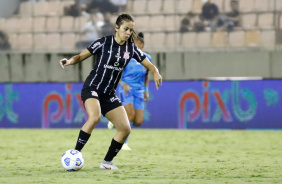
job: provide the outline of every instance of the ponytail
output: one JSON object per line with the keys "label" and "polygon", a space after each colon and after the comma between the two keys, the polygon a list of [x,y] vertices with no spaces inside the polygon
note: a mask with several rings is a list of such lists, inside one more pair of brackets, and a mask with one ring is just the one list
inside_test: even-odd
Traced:
{"label": "ponytail", "polygon": [[132,35],[131,40],[132,42],[137,41],[141,41],[139,42],[144,43],[144,34],[141,32],[140,32],[137,34],[134,29]]}

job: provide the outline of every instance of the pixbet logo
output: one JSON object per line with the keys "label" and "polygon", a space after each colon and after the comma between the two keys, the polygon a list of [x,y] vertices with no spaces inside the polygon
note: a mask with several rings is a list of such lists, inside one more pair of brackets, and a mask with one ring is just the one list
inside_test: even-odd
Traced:
{"label": "pixbet logo", "polygon": [[18,114],[16,114],[13,110],[13,102],[19,98],[18,92],[13,91],[12,89],[12,85],[10,84],[6,85],[5,86],[5,92],[4,94],[0,94],[0,121],[6,115],[8,120],[13,123],[17,123],[18,121]]}
{"label": "pixbet logo", "polygon": [[[193,90],[189,90],[182,94],[180,98],[180,111],[179,128],[187,128],[187,123],[192,123],[196,121],[201,117],[203,122],[218,122],[223,120],[225,122],[232,122],[234,118],[230,115],[232,111],[234,115],[240,122],[246,122],[251,120],[255,116],[257,109],[257,102],[255,96],[252,91],[245,88],[240,90],[240,81],[233,81],[231,86],[231,90],[226,90],[221,93],[216,89],[210,89],[210,82],[203,82],[203,92],[202,96],[197,92]],[[215,109],[211,109],[211,103],[212,99],[214,101],[216,106]],[[227,104],[230,98],[231,100],[231,108],[228,108]],[[246,107],[242,109],[241,104],[243,101]]]}
{"label": "pixbet logo", "polygon": [[[69,124],[75,123],[79,124],[84,121],[87,120],[87,114],[82,101],[81,99],[80,92],[71,92],[72,84],[67,84],[66,87],[66,96],[64,99],[62,94],[55,92],[53,92],[47,95],[44,100],[43,105],[43,111],[42,128],[50,128],[51,123],[52,124],[56,124],[57,123],[64,118],[64,123]],[[75,106],[74,103],[78,103],[78,109],[76,110],[72,108]]]}

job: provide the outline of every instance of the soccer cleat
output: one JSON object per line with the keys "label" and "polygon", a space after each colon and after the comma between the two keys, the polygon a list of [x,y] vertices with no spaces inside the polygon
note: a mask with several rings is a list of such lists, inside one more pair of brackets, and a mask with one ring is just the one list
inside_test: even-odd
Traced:
{"label": "soccer cleat", "polygon": [[103,160],[100,165],[100,169],[111,170],[117,170],[120,169],[116,166],[115,165],[113,162],[111,162]]}
{"label": "soccer cleat", "polygon": [[131,149],[126,142],[124,145],[123,143],[122,150],[131,150]]}
{"label": "soccer cleat", "polygon": [[107,125],[108,127],[108,129],[113,129],[114,125],[109,121]]}

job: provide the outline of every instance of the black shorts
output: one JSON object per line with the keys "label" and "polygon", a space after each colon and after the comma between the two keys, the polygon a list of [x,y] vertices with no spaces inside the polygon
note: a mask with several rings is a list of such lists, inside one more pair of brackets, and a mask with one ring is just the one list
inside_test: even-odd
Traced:
{"label": "black shorts", "polygon": [[122,106],[122,104],[120,100],[115,93],[107,94],[101,93],[99,92],[95,89],[91,87],[83,87],[82,91],[81,92],[81,98],[84,104],[87,99],[90,98],[94,98],[99,100],[100,104],[101,112],[104,117],[106,113],[120,106]]}

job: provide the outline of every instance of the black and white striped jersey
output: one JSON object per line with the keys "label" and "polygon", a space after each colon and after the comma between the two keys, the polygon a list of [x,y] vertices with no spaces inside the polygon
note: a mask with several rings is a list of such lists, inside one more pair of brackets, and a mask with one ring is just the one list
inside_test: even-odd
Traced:
{"label": "black and white striped jersey", "polygon": [[109,36],[103,37],[95,41],[87,48],[93,55],[97,55],[97,61],[92,71],[91,71],[84,84],[84,86],[88,85],[94,87],[98,91],[102,93],[109,93],[114,92],[118,84],[122,74],[123,69],[127,65],[131,58],[134,58],[136,61],[141,62],[147,57],[145,55],[130,39],[123,44],[124,45],[119,45],[115,40],[113,35]]}

